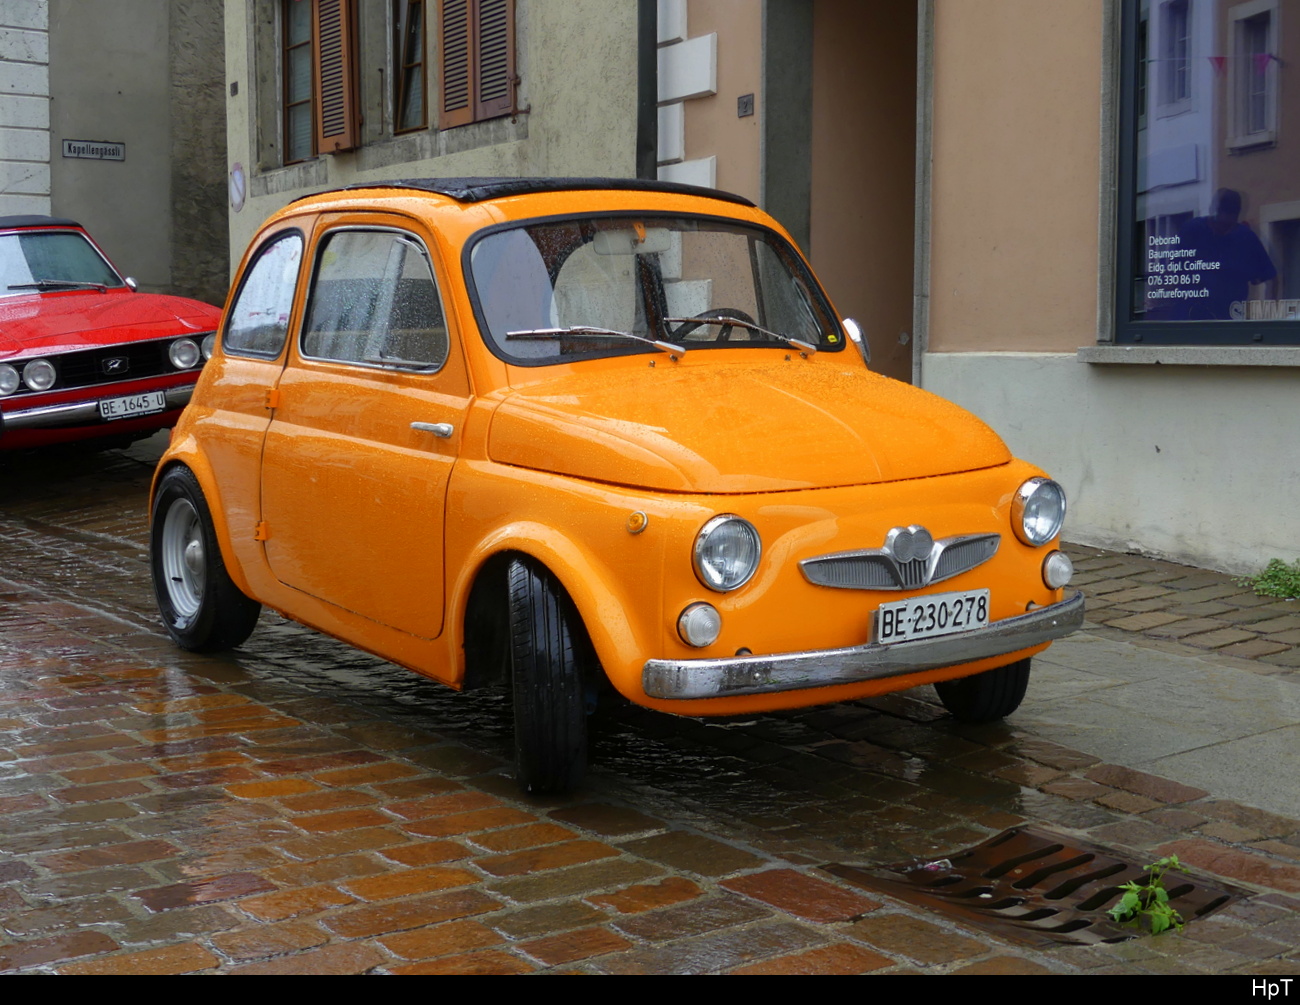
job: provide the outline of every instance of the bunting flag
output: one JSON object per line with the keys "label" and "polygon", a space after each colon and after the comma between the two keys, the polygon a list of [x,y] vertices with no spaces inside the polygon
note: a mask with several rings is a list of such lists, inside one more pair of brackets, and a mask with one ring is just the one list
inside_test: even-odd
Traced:
{"label": "bunting flag", "polygon": [[1211,56],[1207,57],[1211,63],[1216,75],[1222,75],[1225,69],[1227,57],[1220,55],[1216,56]]}
{"label": "bunting flag", "polygon": [[1269,53],[1258,53],[1253,55],[1254,66],[1256,74],[1262,75],[1266,70],[1269,63],[1275,57]]}

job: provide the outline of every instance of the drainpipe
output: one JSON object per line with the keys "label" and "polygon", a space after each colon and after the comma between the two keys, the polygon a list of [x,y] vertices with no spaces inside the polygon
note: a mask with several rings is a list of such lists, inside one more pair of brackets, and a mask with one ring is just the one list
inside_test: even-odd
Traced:
{"label": "drainpipe", "polygon": [[638,0],[637,11],[637,116],[636,139],[636,177],[640,179],[655,179],[657,175],[657,153],[658,141],[657,118],[658,93],[657,82],[657,0]]}

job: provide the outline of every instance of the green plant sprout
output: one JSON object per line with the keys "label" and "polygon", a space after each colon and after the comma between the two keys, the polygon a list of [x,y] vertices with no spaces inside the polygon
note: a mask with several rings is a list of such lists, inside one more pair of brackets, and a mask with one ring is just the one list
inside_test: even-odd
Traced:
{"label": "green plant sprout", "polygon": [[1275,558],[1270,561],[1262,572],[1256,575],[1237,578],[1236,583],[1252,588],[1257,595],[1284,598],[1300,598],[1300,559],[1290,564]]}
{"label": "green plant sprout", "polygon": [[1144,916],[1148,921],[1152,935],[1158,935],[1171,928],[1181,932],[1185,920],[1169,903],[1169,896],[1163,884],[1164,874],[1172,868],[1185,873],[1189,871],[1180,864],[1176,855],[1171,855],[1143,868],[1148,874],[1145,884],[1134,880],[1122,885],[1119,889],[1124,892],[1119,902],[1107,912],[1112,919],[1121,924],[1139,927]]}

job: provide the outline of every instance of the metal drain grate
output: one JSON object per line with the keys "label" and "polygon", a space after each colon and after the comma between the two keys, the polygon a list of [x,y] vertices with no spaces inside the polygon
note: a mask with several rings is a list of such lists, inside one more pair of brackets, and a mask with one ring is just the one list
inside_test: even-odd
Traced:
{"label": "metal drain grate", "polygon": [[[1015,827],[976,846],[932,862],[911,862],[877,871],[833,863],[822,869],[855,885],[922,906],[1023,943],[1034,945],[1115,943],[1137,937],[1142,931],[1113,922],[1105,913],[1118,900],[1122,883],[1147,878],[1143,868],[1078,840],[1031,827]],[[1178,871],[1164,875],[1171,904],[1187,922],[1209,915],[1244,893]]]}

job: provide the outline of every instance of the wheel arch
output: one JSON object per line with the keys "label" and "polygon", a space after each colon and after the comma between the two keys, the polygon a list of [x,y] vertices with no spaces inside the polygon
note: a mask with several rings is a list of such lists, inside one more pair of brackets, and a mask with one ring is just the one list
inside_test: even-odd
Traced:
{"label": "wheel arch", "polygon": [[[504,583],[505,571],[511,558],[527,558],[547,570],[567,593],[596,656],[607,675],[617,668],[634,667],[638,676],[647,646],[629,615],[618,579],[598,556],[575,541],[542,524],[518,523],[502,528],[484,539],[461,565],[464,570],[453,585],[451,629],[455,634],[453,646],[461,661],[459,665],[461,680],[467,689],[492,681],[494,668],[471,665],[471,648],[479,644],[485,629],[482,619],[498,617],[491,607],[496,586]],[[504,601],[504,590],[494,595]]]}
{"label": "wheel arch", "polygon": [[148,513],[152,524],[155,501],[159,486],[168,471],[180,467],[188,469],[197,481],[206,501],[226,572],[241,592],[251,597],[253,593],[233,545],[226,512],[213,470],[206,457],[191,444],[173,445],[154,472],[150,487]]}

